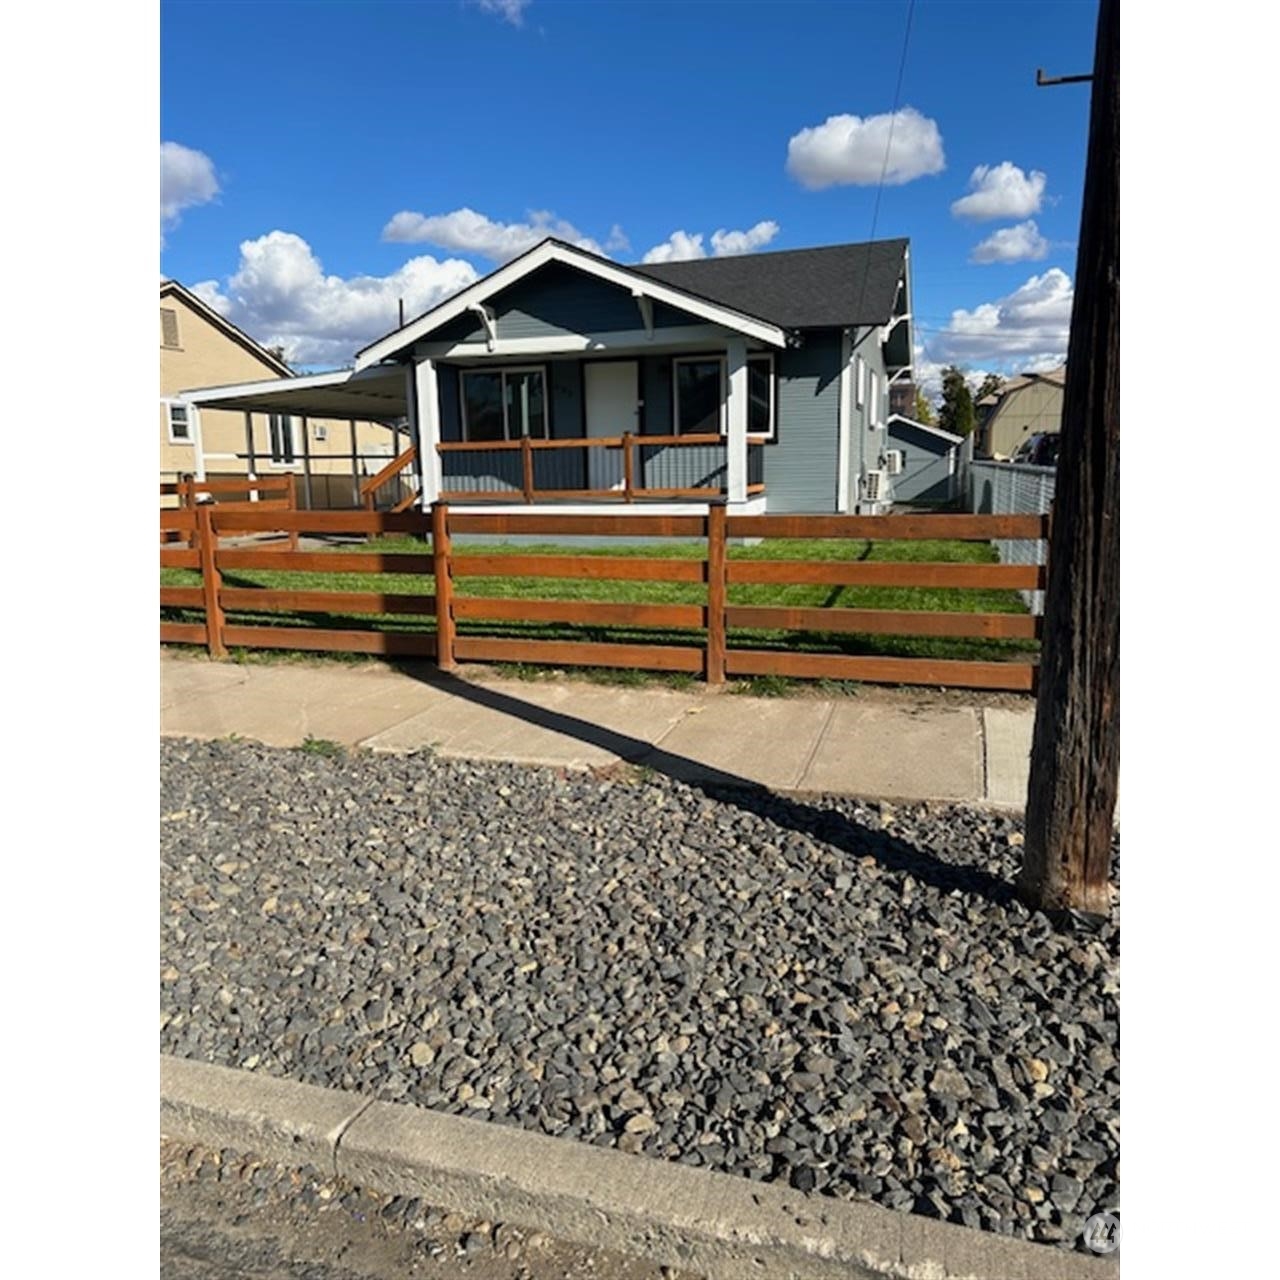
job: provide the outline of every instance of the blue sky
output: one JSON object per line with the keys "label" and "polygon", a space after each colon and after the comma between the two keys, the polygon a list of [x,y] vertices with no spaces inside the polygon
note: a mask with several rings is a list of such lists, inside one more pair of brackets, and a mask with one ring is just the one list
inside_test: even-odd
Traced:
{"label": "blue sky", "polygon": [[[172,0],[161,6],[162,273],[181,279],[264,342],[280,342],[299,367],[334,367],[394,324],[398,296],[414,315],[551,231],[630,263],[649,258],[791,248],[863,240],[870,234],[908,16],[908,3],[640,3],[543,0],[404,0],[400,3],[194,3]],[[1065,354],[1088,118],[1088,85],[1036,88],[1036,66],[1058,75],[1090,69],[1097,3],[916,1],[875,235],[911,237],[919,366],[926,377],[951,360],[975,371],[1050,366]]]}

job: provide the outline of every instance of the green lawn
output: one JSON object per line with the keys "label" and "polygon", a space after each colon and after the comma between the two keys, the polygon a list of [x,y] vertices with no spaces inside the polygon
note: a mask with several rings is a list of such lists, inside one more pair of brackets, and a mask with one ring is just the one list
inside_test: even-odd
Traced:
{"label": "green lawn", "polygon": [[[935,611],[1025,613],[1026,609],[1017,591],[800,585],[737,584],[729,586],[729,603]],[[731,647],[783,647],[798,652],[1015,661],[1037,651],[1035,641],[735,630],[730,631]],[[996,563],[995,551],[989,544],[951,541],[861,541],[845,540],[766,540],[755,546],[730,546],[730,560],[784,559]],[[705,586],[689,583],[511,577],[456,578],[454,591],[462,596],[659,603],[704,603]],[[224,574],[224,586],[402,593],[432,592],[432,579],[408,574],[324,573],[232,570]],[[460,634],[546,639],[570,639],[656,644],[699,644],[699,632],[547,623],[464,620],[457,625]],[[313,614],[302,615],[236,610],[227,619],[241,625],[273,625],[413,632],[434,630],[434,619],[424,616]],[[474,545],[455,543],[454,554],[568,554],[576,557],[619,556],[700,560],[705,551],[702,543],[658,543],[640,546]],[[374,550],[392,554],[423,554],[427,544],[410,538],[385,538],[331,549],[336,560],[349,553]],[[199,575],[192,570],[161,570],[162,585],[198,585]],[[185,621],[186,611],[165,609],[161,616]]]}

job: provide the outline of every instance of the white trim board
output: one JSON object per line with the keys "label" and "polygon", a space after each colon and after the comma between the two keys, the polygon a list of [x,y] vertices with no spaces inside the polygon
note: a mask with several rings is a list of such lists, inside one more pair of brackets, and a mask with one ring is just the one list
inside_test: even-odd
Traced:
{"label": "white trim board", "polygon": [[[486,341],[462,341],[450,343],[418,343],[413,348],[413,357],[457,361],[468,359],[483,361],[496,358],[578,354],[587,353],[641,354],[713,346],[723,349],[730,334],[723,326],[709,325],[657,327],[651,335],[645,330],[625,330],[512,339],[497,339],[491,347]],[[756,354],[771,349],[758,342],[748,350]]]}
{"label": "white trim board", "polygon": [[357,372],[401,353],[436,329],[546,265],[556,261],[628,290],[633,296],[649,298],[779,348],[786,346],[786,332],[777,326],[677,289],[549,237],[533,248],[408,324],[358,352],[355,364]]}

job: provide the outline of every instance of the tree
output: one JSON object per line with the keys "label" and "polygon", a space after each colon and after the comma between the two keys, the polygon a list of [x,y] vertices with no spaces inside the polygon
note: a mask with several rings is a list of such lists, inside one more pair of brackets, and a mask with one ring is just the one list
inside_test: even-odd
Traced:
{"label": "tree", "polygon": [[1049,911],[1071,909],[1100,914],[1109,911],[1112,825],[1118,789],[1119,753],[1119,0],[1101,0],[1096,41],[1087,159],[1049,555],[1042,650],[1026,812],[1025,856],[1018,889],[1031,904]]}
{"label": "tree", "polygon": [[932,405],[921,389],[916,386],[914,394],[914,401],[912,413],[914,420],[926,425],[935,425],[935,415]]}
{"label": "tree", "polygon": [[974,398],[975,404],[979,403],[987,396],[1000,390],[1004,384],[1004,378],[994,373],[987,373]]}
{"label": "tree", "polygon": [[975,423],[974,403],[964,373],[954,365],[944,370],[942,378],[942,403],[937,424],[945,430],[960,436],[968,436],[973,430]]}

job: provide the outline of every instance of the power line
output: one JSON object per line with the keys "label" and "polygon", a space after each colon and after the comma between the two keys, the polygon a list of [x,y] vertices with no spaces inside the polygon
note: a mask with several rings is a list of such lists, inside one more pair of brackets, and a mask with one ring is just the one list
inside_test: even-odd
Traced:
{"label": "power line", "polygon": [[855,316],[860,316],[869,276],[871,253],[877,227],[882,194],[890,161],[893,136],[900,99],[914,12],[915,0],[908,0],[908,11],[890,118],[889,130],[881,172],[876,191],[870,233],[868,239],[862,284]]}

